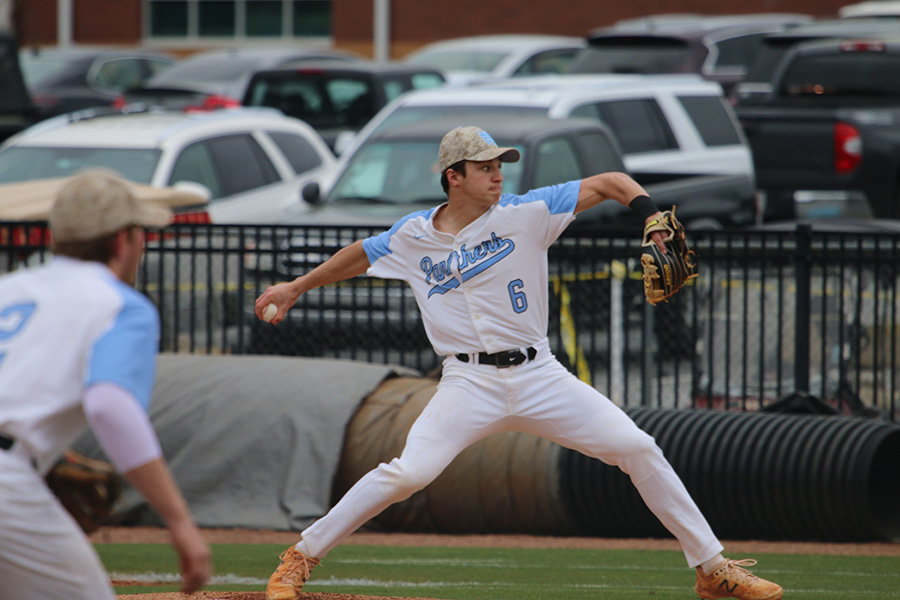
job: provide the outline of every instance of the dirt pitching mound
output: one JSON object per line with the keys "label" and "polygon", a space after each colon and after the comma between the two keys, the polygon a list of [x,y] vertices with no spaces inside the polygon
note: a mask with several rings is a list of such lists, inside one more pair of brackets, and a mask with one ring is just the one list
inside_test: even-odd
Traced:
{"label": "dirt pitching mound", "polygon": [[[181,593],[162,593],[117,595],[118,600],[230,600],[265,600],[265,592],[224,592],[202,591],[189,596]],[[348,594],[320,593],[301,593],[298,600],[424,600],[436,600],[431,598],[408,598],[386,597],[380,596],[376,597]]]}

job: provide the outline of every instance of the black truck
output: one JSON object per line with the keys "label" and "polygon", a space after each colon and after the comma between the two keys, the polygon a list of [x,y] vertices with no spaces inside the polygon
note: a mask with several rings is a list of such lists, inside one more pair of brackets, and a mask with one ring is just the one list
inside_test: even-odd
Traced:
{"label": "black truck", "polygon": [[842,216],[871,216],[881,218],[900,218],[900,38],[840,38],[798,43],[787,51],[775,70],[764,92],[739,98],[735,110],[752,151],[758,186],[765,198],[764,219],[769,221],[802,217]]}

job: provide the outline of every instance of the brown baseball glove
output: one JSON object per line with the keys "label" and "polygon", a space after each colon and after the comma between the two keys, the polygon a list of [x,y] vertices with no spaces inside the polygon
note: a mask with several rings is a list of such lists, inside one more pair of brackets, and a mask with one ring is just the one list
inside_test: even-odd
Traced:
{"label": "brown baseball glove", "polygon": [[[641,259],[645,297],[649,303],[654,305],[669,298],[681,289],[687,281],[697,277],[694,252],[689,248],[683,225],[675,218],[674,209],[667,211],[646,225],[643,236]],[[665,235],[664,243],[666,248],[664,255],[650,235],[656,231],[663,231]]]}
{"label": "brown baseball glove", "polygon": [[88,458],[70,449],[65,452],[63,456],[51,469],[45,478],[48,485],[66,509],[75,519],[85,533],[91,533],[100,527],[111,515],[121,492],[121,479],[111,464],[103,461]]}

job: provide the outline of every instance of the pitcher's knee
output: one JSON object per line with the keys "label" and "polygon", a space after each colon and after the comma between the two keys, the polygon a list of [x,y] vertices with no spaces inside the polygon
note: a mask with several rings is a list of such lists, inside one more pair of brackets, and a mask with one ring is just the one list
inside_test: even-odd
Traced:
{"label": "pitcher's knee", "polygon": [[664,455],[652,436],[646,434],[636,437],[620,455],[619,465],[620,469],[629,475],[633,481],[640,481],[651,476],[667,463]]}
{"label": "pitcher's knee", "polygon": [[432,474],[421,469],[402,463],[398,457],[387,463],[379,464],[377,481],[385,493],[399,501],[407,498],[425,487],[436,477],[438,473]]}

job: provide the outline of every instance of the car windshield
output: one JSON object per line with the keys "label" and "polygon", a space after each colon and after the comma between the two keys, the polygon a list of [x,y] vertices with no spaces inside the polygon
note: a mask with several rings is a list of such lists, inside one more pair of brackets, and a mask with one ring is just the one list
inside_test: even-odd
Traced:
{"label": "car windshield", "polygon": [[838,55],[816,55],[799,58],[791,64],[783,79],[781,93],[785,96],[826,102],[831,101],[857,100],[867,98],[896,100],[900,95],[900,63],[896,54],[889,54],[881,52],[846,52]]}
{"label": "car windshield", "polygon": [[88,167],[105,167],[115,170],[128,180],[138,183],[149,184],[155,171],[161,152],[154,149],[88,148],[10,147],[0,152],[0,184],[47,178],[66,177]]}
{"label": "car windshield", "polygon": [[410,57],[407,61],[408,63],[448,71],[469,71],[487,73],[491,72],[509,53],[500,51],[457,50],[435,49]]}
{"label": "car windshield", "polygon": [[[423,204],[436,205],[447,199],[440,185],[440,174],[437,159],[440,140],[430,141],[385,141],[372,143],[363,147],[354,155],[329,195],[329,201],[338,203],[363,201],[399,204]],[[517,193],[522,173],[522,162],[503,164],[503,193]]]}
{"label": "car windshield", "polygon": [[366,76],[336,75],[318,72],[297,73],[289,77],[278,76],[256,79],[243,102],[248,106],[265,106],[277,108],[286,115],[303,120],[316,129],[343,127],[360,128],[369,120],[374,112],[372,83]]}
{"label": "car windshield", "polygon": [[647,74],[668,73],[677,71],[677,66],[688,58],[690,50],[686,44],[677,40],[656,39],[609,38],[611,39],[592,40],[589,47],[580,52],[570,65],[570,73],[628,73]]}
{"label": "car windshield", "polygon": [[202,81],[213,82],[237,79],[256,68],[260,67],[261,62],[257,57],[233,55],[235,56],[220,56],[200,57],[180,63],[153,78],[151,82],[153,86],[162,86],[170,82]]}
{"label": "car windshield", "polygon": [[547,108],[538,107],[494,106],[444,105],[442,106],[400,106],[383,120],[372,133],[384,131],[405,124],[439,119],[446,120],[459,119],[465,123],[489,129],[490,123],[500,117],[519,117],[526,118],[547,113]]}
{"label": "car windshield", "polygon": [[19,55],[20,68],[27,87],[39,87],[41,84],[54,78],[65,71],[72,63],[72,59],[62,56],[56,57],[24,52]]}
{"label": "car windshield", "polygon": [[764,40],[760,45],[750,62],[747,73],[743,80],[748,83],[753,82],[768,83],[770,80],[775,69],[790,47],[790,42],[778,43]]}

